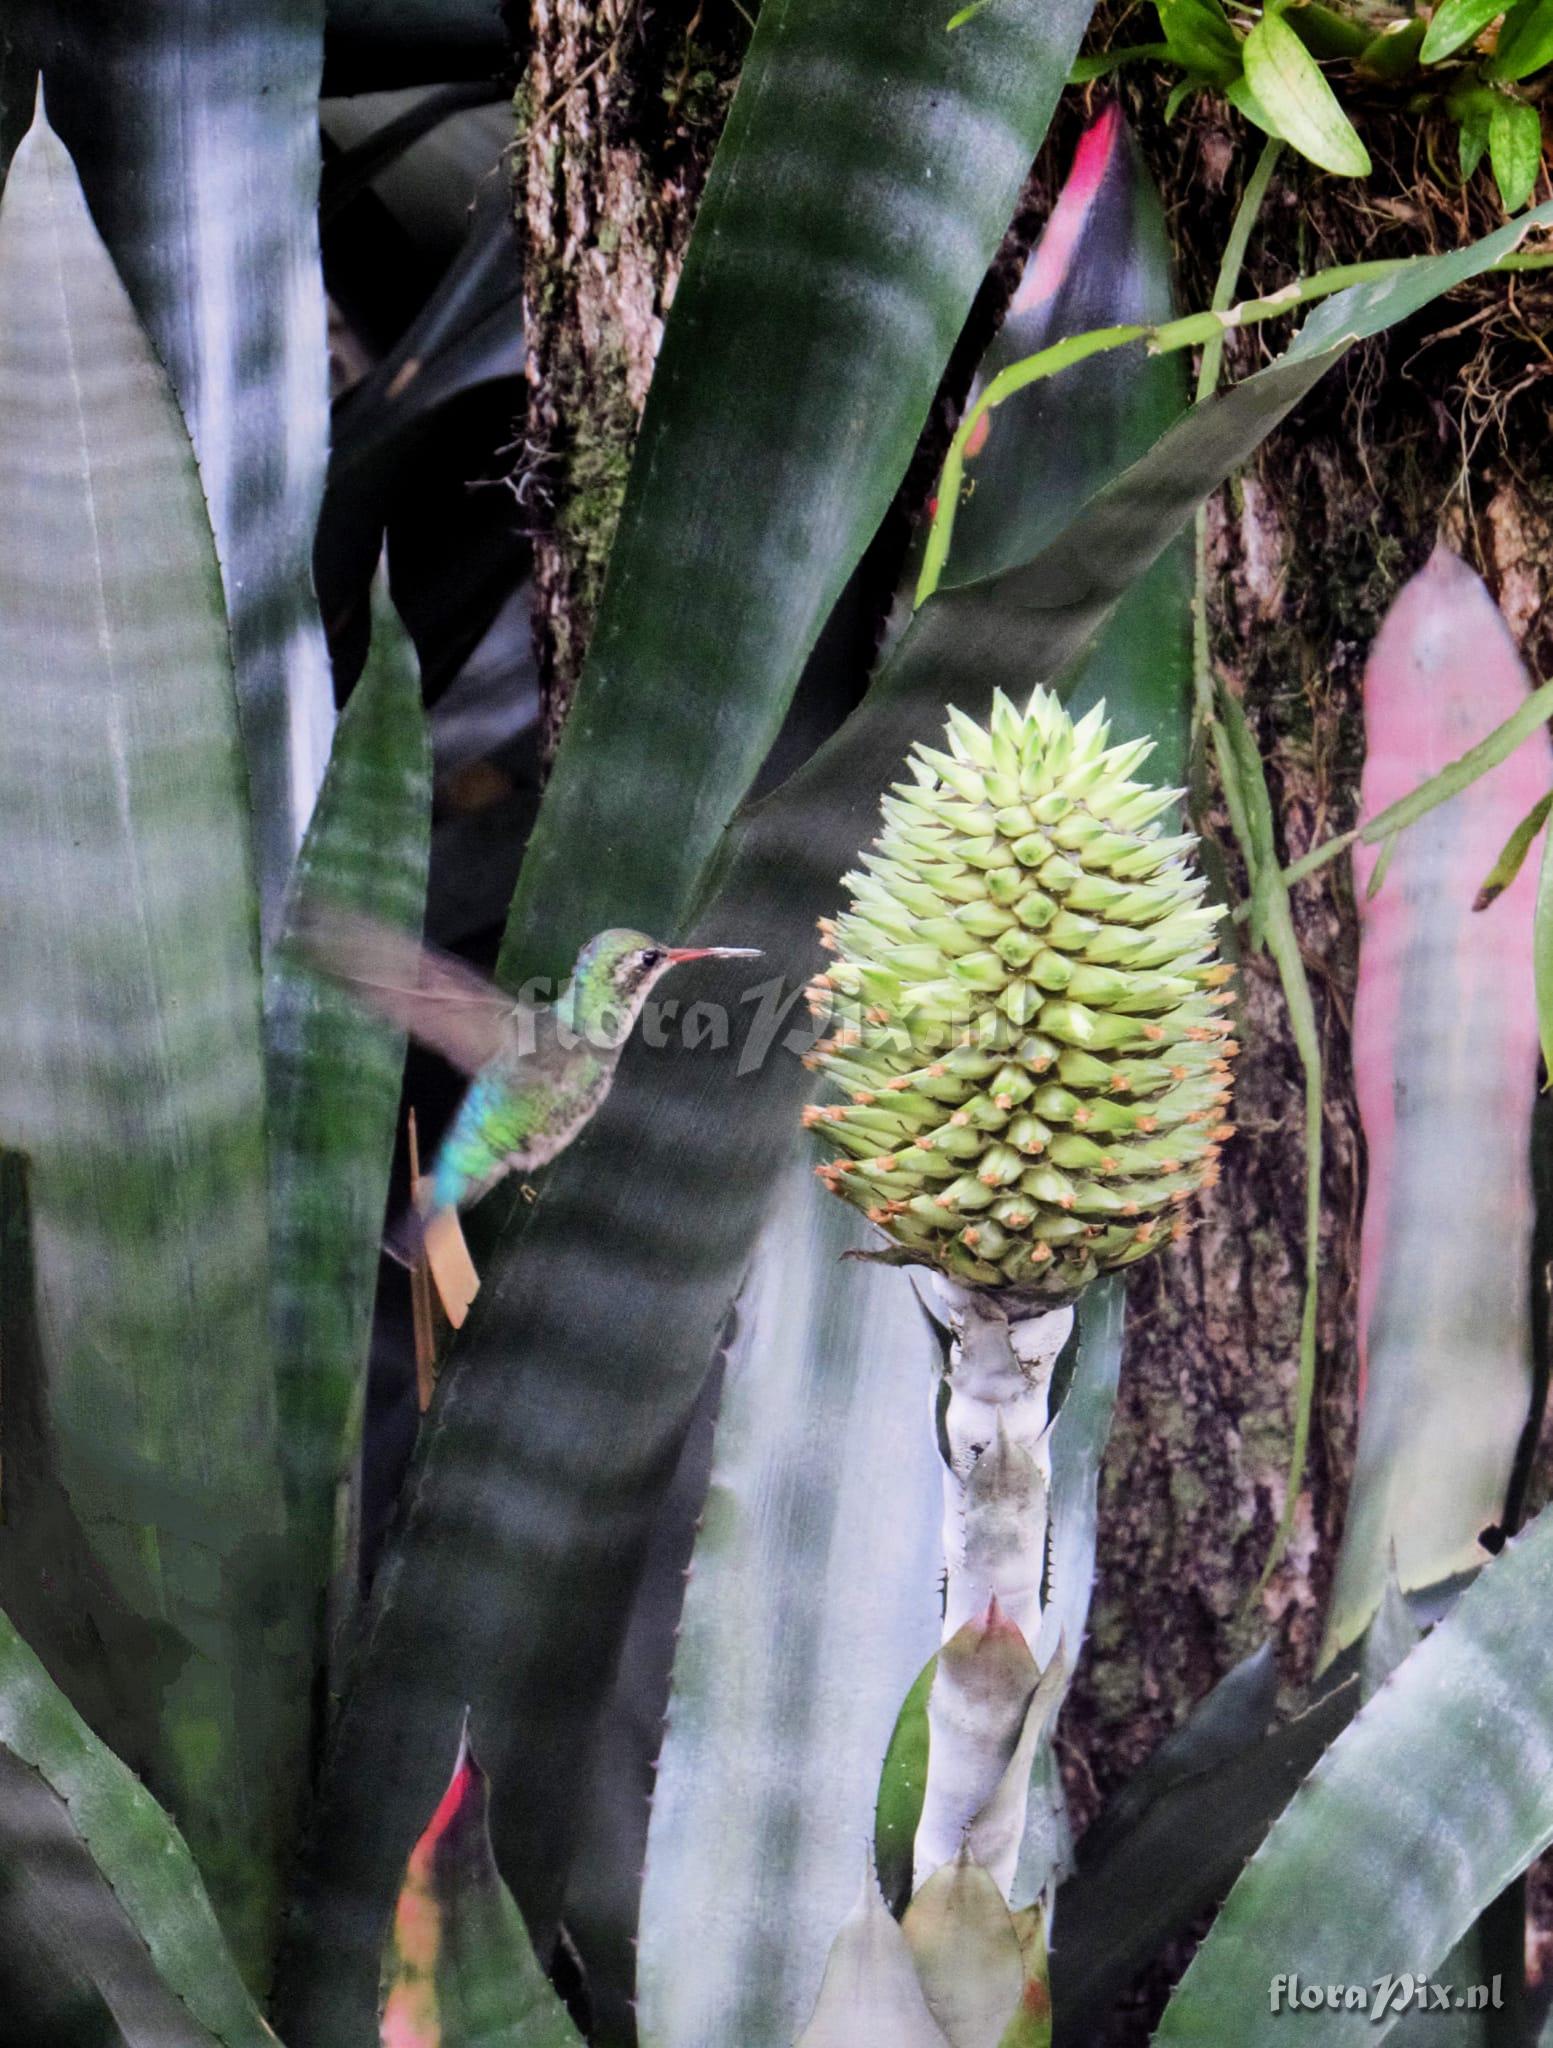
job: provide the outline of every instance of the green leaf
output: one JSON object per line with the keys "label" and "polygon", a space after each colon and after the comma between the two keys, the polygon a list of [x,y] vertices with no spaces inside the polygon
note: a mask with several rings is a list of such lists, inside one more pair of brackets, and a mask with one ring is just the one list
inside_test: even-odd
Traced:
{"label": "green leaf", "polygon": [[319,904],[372,913],[401,927],[418,929],[426,893],[431,811],[431,766],[416,660],[385,594],[379,589],[371,657],[337,725],[329,769],[302,849],[271,966],[266,1010],[270,1084],[273,1293],[281,1434],[292,1516],[318,1585],[344,1564],[335,1554],[337,1500],[351,1480],[403,1066],[404,1038],[307,966],[293,934]]}
{"label": "green leaf", "polygon": [[1370,157],[1315,60],[1282,15],[1267,12],[1252,26],[1244,46],[1246,83],[1273,125],[1273,130],[1310,161],[1340,175],[1367,176],[1371,169]]}
{"label": "green leaf", "polygon": [[[1353,1720],[1290,1803],[1241,1877],[1165,2012],[1155,2039],[1159,2044],[1236,2042],[1242,2048],[1272,2048],[1289,2037],[1289,2014],[1270,2011],[1269,1985],[1281,1974],[1296,1973],[1308,1983],[1368,1984],[1384,1972],[1430,1974],[1487,1904],[1553,1840],[1553,1777],[1547,1769],[1548,1731],[1553,1724],[1553,1666],[1544,1653],[1543,1624],[1553,1592],[1553,1517],[1544,1514],[1488,1567]],[[1322,2048],[1339,2048],[1384,2037],[1364,2010],[1327,2011],[1321,2018]]]}
{"label": "green leaf", "polygon": [[1503,98],[1495,106],[1489,120],[1488,151],[1495,181],[1506,212],[1517,213],[1528,201],[1540,175],[1543,142],[1540,111],[1524,101]]}
{"label": "green leaf", "polygon": [[1172,57],[1188,71],[1222,87],[1239,75],[1242,65],[1241,44],[1216,0],[1156,0],[1156,9],[1164,36]]}
{"label": "green leaf", "polygon": [[61,1678],[181,1823],[245,1967],[258,1971],[267,1952],[307,1715],[298,1590],[279,1550],[284,1519],[268,1326],[264,1110],[256,931],[232,670],[214,552],[198,477],[177,405],[89,215],[68,154],[41,116],[14,158],[0,213],[0,803],[6,821],[0,1134],[30,1159],[41,1408],[49,1415],[49,1471],[73,1526],[69,1539],[12,1517],[0,1537],[0,1583]]}
{"label": "green leaf", "polygon": [[1458,146],[1460,167],[1463,182],[1471,178],[1488,150],[1488,127],[1491,109],[1471,109],[1461,116],[1458,134]]}
{"label": "green leaf", "polygon": [[471,1749],[465,1729],[448,1787],[409,1857],[384,1948],[380,2037],[384,2048],[582,2048],[582,2039],[539,1965],[519,1910],[496,1868],[488,1829],[488,1782]]}
{"label": "green leaf", "polygon": [[[1352,1061],[1369,1162],[1359,1277],[1360,1435],[1327,1624],[1324,1658],[1355,1640],[1369,1623],[1393,1563],[1404,1592],[1415,1592],[1482,1565],[1481,1532],[1502,1519],[1516,1449],[1532,1404],[1529,1273],[1534,1208],[1527,1134],[1536,1093],[1530,875],[1498,918],[1475,917],[1468,892],[1498,843],[1504,817],[1522,812],[1553,769],[1546,732],[1524,729],[1529,679],[1497,605],[1472,569],[1441,548],[1396,597],[1371,651],[1364,679],[1367,750],[1361,807],[1394,818],[1396,793],[1461,775],[1451,757],[1464,737],[1492,721],[1497,764],[1396,836],[1389,884],[1362,910]],[[1362,894],[1376,856],[1362,843],[1355,856],[1356,893]],[[1520,727],[1521,745],[1506,754],[1497,734]]]}
{"label": "green leaf", "polygon": [[94,0],[62,8],[50,0],[20,0],[7,10],[6,97],[30,102],[32,73],[44,69],[51,118],[78,166],[92,214],[172,384],[193,439],[226,592],[252,806],[251,820],[264,933],[271,936],[290,867],[324,766],[333,716],[331,677],[309,571],[328,443],[326,324],[316,222],[319,164],[317,92],[322,39],[323,0],[165,0],[150,9]]}
{"label": "green leaf", "polygon": [[1485,69],[1487,76],[1504,81],[1519,81],[1540,70],[1553,61],[1553,0],[1524,0],[1511,9],[1498,36],[1494,55]]}
{"label": "green leaf", "polygon": [[1138,1970],[1223,1895],[1294,1790],[1349,1719],[1357,1704],[1354,1682],[1333,1690],[1301,1715],[1269,1729],[1277,1694],[1276,1658],[1268,1644],[1229,1672],[1116,1795],[1079,1843],[1076,1872],[1058,1893],[1057,1925],[1064,1930],[1051,1956],[1057,2048],[1081,2048]]}
{"label": "green leaf", "polygon": [[39,2016],[19,1989],[30,1972],[45,1980],[76,1981],[84,2008],[102,2010],[103,2037],[133,2048],[274,2048],[275,2038],[253,2005],[223,1939],[188,1847],[138,1778],[91,1733],[5,1616],[0,1613],[0,1980],[6,1984],[6,2037],[46,2038]]}
{"label": "green leaf", "polygon": [[1423,63],[1435,63],[1453,54],[1472,41],[1504,11],[1503,0],[1443,0],[1443,4],[1432,14],[1420,53]]}
{"label": "green leaf", "polygon": [[730,2040],[786,2048],[815,1998],[828,1948],[856,1893],[858,1840],[868,1832],[872,1779],[903,1690],[939,1641],[941,1469],[925,1394],[939,1366],[938,1345],[906,1272],[840,1259],[873,1235],[855,1213],[825,1194],[801,1157],[792,1163],[737,1307],[737,1332],[727,1361],[710,1486],[685,1601],[668,1720],[654,1793],[639,1938],[639,2014],[643,2043],[716,2048]]}
{"label": "green leaf", "polygon": [[1284,139],[1282,130],[1252,90],[1248,80],[1243,74],[1228,81],[1223,91],[1229,103],[1257,128],[1276,140]]}
{"label": "green leaf", "polygon": [[1516,878],[1535,839],[1542,830],[1553,807],[1553,790],[1542,795],[1515,827],[1486,877],[1473,903],[1474,912],[1487,910]]}
{"label": "green leaf", "polygon": [[936,1649],[910,1686],[900,1707],[881,1769],[875,1811],[874,1851],[880,1886],[887,1904],[899,1916],[910,1900],[913,1871],[913,1845],[921,1815],[929,1752],[927,1704],[937,1666]]}
{"label": "green leaf", "polygon": [[809,650],[899,484],[948,358],[1076,52],[1091,0],[1004,0],[964,32],[946,36],[944,0],[773,0],[762,8],[696,223],[655,371],[589,656],[523,866],[500,964],[508,984],[562,971],[597,928],[624,923],[670,935],[681,925],[709,855],[776,736]]}

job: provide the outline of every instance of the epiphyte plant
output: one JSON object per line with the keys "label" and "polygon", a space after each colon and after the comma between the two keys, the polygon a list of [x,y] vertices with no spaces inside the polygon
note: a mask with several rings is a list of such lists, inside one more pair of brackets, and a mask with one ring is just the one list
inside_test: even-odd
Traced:
{"label": "epiphyte plant", "polygon": [[655,985],[673,968],[696,960],[758,958],[757,948],[671,947],[635,930],[611,927],[587,941],[558,1000],[543,1005],[516,998],[471,968],[376,919],[320,904],[309,919],[305,938],[312,961],[391,1022],[437,1052],[472,1080],[428,1175],[418,1182],[409,1211],[390,1234],[390,1248],[410,1262],[424,1255],[450,1323],[461,1326],[479,1284],[458,1217],[512,1172],[532,1172],[549,1163],[571,1143],[607,1098],[621,1053]]}

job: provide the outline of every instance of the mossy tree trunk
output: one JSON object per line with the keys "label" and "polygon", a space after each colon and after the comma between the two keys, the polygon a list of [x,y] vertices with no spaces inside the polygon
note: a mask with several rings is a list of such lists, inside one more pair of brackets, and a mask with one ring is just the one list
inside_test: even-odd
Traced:
{"label": "mossy tree trunk", "polygon": [[530,406],[518,482],[534,528],[535,626],[544,698],[547,752],[552,751],[580,673],[620,505],[631,450],[688,234],[749,30],[743,11],[726,0],[533,0],[516,40],[529,57],[519,99],[520,149],[517,202],[526,245],[525,309]]}
{"label": "mossy tree trunk", "polygon": [[[1292,1440],[1304,1263],[1302,1077],[1276,975],[1265,957],[1247,962],[1235,1122],[1222,1180],[1185,1247],[1135,1276],[1123,1393],[1106,1472],[1093,1633],[1060,1738],[1076,1820],[1082,1825],[1235,1660],[1271,1633],[1292,1699],[1313,1661],[1353,1451],[1356,1259],[1364,1174],[1348,1058],[1357,926],[1345,862],[1296,889],[1295,918],[1320,1021],[1326,1069],[1319,1367],[1315,1425],[1290,1548],[1261,1595],[1252,1596],[1283,1507]],[[1215,661],[1245,706],[1262,748],[1287,860],[1353,823],[1363,743],[1359,685],[1368,644],[1391,597],[1441,535],[1484,572],[1537,674],[1553,674],[1553,625],[1542,614],[1553,544],[1553,473],[1544,419],[1553,369],[1536,340],[1553,287],[1492,280],[1351,356],[1211,506],[1209,610]],[[554,738],[579,671],[657,339],[746,32],[739,11],[679,1],[644,13],[617,0],[534,0],[519,197],[529,242],[530,443],[521,468],[539,539],[537,632]],[[1287,156],[1252,240],[1245,295],[1322,265],[1454,244],[1498,223],[1486,178],[1467,195],[1420,182],[1415,117],[1377,105],[1363,113],[1377,174],[1363,185],[1331,180]],[[1183,307],[1207,305],[1236,200],[1261,141],[1221,105],[1202,100],[1166,128],[1162,77],[1129,86],[1129,110],[1172,220]],[[1031,185],[1037,202],[1054,190],[1089,106],[1070,94]],[[1143,2042],[1165,1980],[1141,1987],[1106,2039]],[[1282,344],[1277,330],[1231,335],[1227,372],[1241,375]],[[1237,889],[1245,880],[1212,791],[1208,819]]]}

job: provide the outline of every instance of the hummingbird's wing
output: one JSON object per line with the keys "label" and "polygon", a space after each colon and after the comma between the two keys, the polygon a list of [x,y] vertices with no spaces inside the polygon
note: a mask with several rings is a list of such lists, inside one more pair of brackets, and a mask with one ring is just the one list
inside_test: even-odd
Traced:
{"label": "hummingbird's wing", "polygon": [[313,906],[297,926],[297,938],[311,963],[392,1022],[471,1076],[501,1055],[515,1054],[524,1041],[519,1025],[523,1006],[472,968],[369,916],[326,905]]}

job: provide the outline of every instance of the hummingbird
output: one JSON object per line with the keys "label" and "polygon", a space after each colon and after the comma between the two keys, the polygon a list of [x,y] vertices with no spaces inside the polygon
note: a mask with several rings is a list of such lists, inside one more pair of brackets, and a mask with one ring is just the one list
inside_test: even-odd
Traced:
{"label": "hummingbird", "polygon": [[608,928],[585,943],[558,1001],[540,1006],[512,996],[468,966],[369,916],[320,906],[305,921],[300,937],[312,963],[366,1004],[472,1078],[429,1173],[415,1187],[409,1212],[389,1233],[385,1248],[407,1265],[425,1257],[451,1324],[461,1326],[479,1284],[458,1217],[512,1172],[536,1171],[564,1150],[595,1114],[611,1088],[619,1057],[655,984],[672,968],[695,960],[759,958],[758,948],[671,947],[633,929]]}

